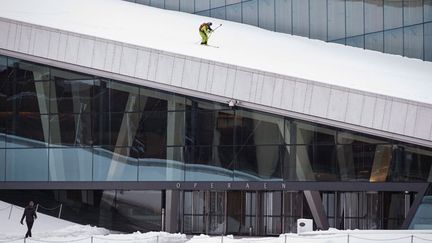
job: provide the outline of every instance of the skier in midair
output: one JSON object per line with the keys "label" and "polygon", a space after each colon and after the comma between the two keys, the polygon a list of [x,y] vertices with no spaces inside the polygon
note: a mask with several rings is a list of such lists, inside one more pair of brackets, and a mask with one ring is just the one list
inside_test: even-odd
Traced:
{"label": "skier in midair", "polygon": [[202,39],[201,44],[202,45],[207,45],[207,40],[208,42],[209,34],[214,30],[211,27],[212,23],[210,22],[206,22],[208,23],[202,23],[199,28],[199,33]]}

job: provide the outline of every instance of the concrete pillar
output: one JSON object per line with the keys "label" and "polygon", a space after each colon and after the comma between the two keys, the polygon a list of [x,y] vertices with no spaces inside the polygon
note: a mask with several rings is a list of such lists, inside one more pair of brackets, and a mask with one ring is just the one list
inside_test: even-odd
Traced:
{"label": "concrete pillar", "polygon": [[166,232],[175,233],[180,231],[180,213],[183,211],[179,208],[181,207],[180,198],[181,191],[175,190],[166,190],[165,205],[164,204],[165,210],[165,230]]}

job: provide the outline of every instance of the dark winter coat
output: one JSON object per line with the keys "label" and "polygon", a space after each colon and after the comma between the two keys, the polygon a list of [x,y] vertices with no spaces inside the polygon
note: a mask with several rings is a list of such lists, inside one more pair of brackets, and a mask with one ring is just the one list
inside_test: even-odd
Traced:
{"label": "dark winter coat", "polygon": [[33,222],[37,217],[36,212],[34,207],[28,206],[24,209],[23,217],[22,215],[21,222],[22,222],[25,217],[26,219],[26,221],[29,222]]}

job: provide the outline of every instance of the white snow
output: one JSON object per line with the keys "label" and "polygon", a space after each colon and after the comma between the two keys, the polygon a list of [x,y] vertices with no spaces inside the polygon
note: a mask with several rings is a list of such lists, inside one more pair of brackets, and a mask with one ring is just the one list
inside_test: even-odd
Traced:
{"label": "white snow", "polygon": [[[277,237],[249,237],[217,236],[199,235],[188,238],[185,234],[161,232],[149,232],[145,233],[137,232],[130,234],[114,234],[105,229],[86,225],[86,226],[73,223],[64,220],[38,213],[38,217],[34,224],[33,233],[33,237],[26,240],[27,243],[40,242],[53,242],[60,243],[64,242],[95,243],[110,243],[114,242],[147,243],[267,243],[271,242],[278,243],[292,242],[313,243],[347,243],[348,237],[350,243],[371,242],[414,243],[420,243],[432,241],[432,230],[343,230],[331,229],[327,231],[318,231],[300,234],[283,234]],[[23,237],[26,231],[26,227],[19,224],[20,219],[22,215],[23,208],[0,201],[0,242],[13,242],[15,243],[24,242]],[[10,206],[12,206],[12,213],[9,220]]]}
{"label": "white snow", "polygon": [[[159,9],[118,0],[37,0],[1,0],[0,17],[7,18],[64,30],[167,51],[267,71],[375,93],[432,104],[432,62],[428,62],[335,44],[264,30],[252,26],[178,12]],[[215,25],[224,24],[211,37],[209,43],[221,48],[207,48],[199,45],[198,25],[205,21],[212,21]]]}

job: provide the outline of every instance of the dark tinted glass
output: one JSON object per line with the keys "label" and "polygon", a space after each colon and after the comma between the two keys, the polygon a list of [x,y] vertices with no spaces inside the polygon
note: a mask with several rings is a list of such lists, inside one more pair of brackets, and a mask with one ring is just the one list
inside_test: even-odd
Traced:
{"label": "dark tinted glass", "polygon": [[50,143],[53,145],[81,146],[88,146],[92,145],[92,133],[91,114],[58,114],[56,115],[51,115],[50,122]]}
{"label": "dark tinted glass", "polygon": [[49,138],[49,120],[48,115],[40,115],[37,113],[30,113],[20,112],[19,114],[12,116],[8,123],[7,128],[7,147],[43,147],[48,146]]}
{"label": "dark tinted glass", "polygon": [[141,113],[96,113],[93,117],[93,140],[95,145],[123,146],[132,146],[140,121]]}
{"label": "dark tinted glass", "polygon": [[91,102],[92,94],[93,80],[61,80],[59,81],[52,82],[51,91],[51,113],[86,113],[92,111]]}

